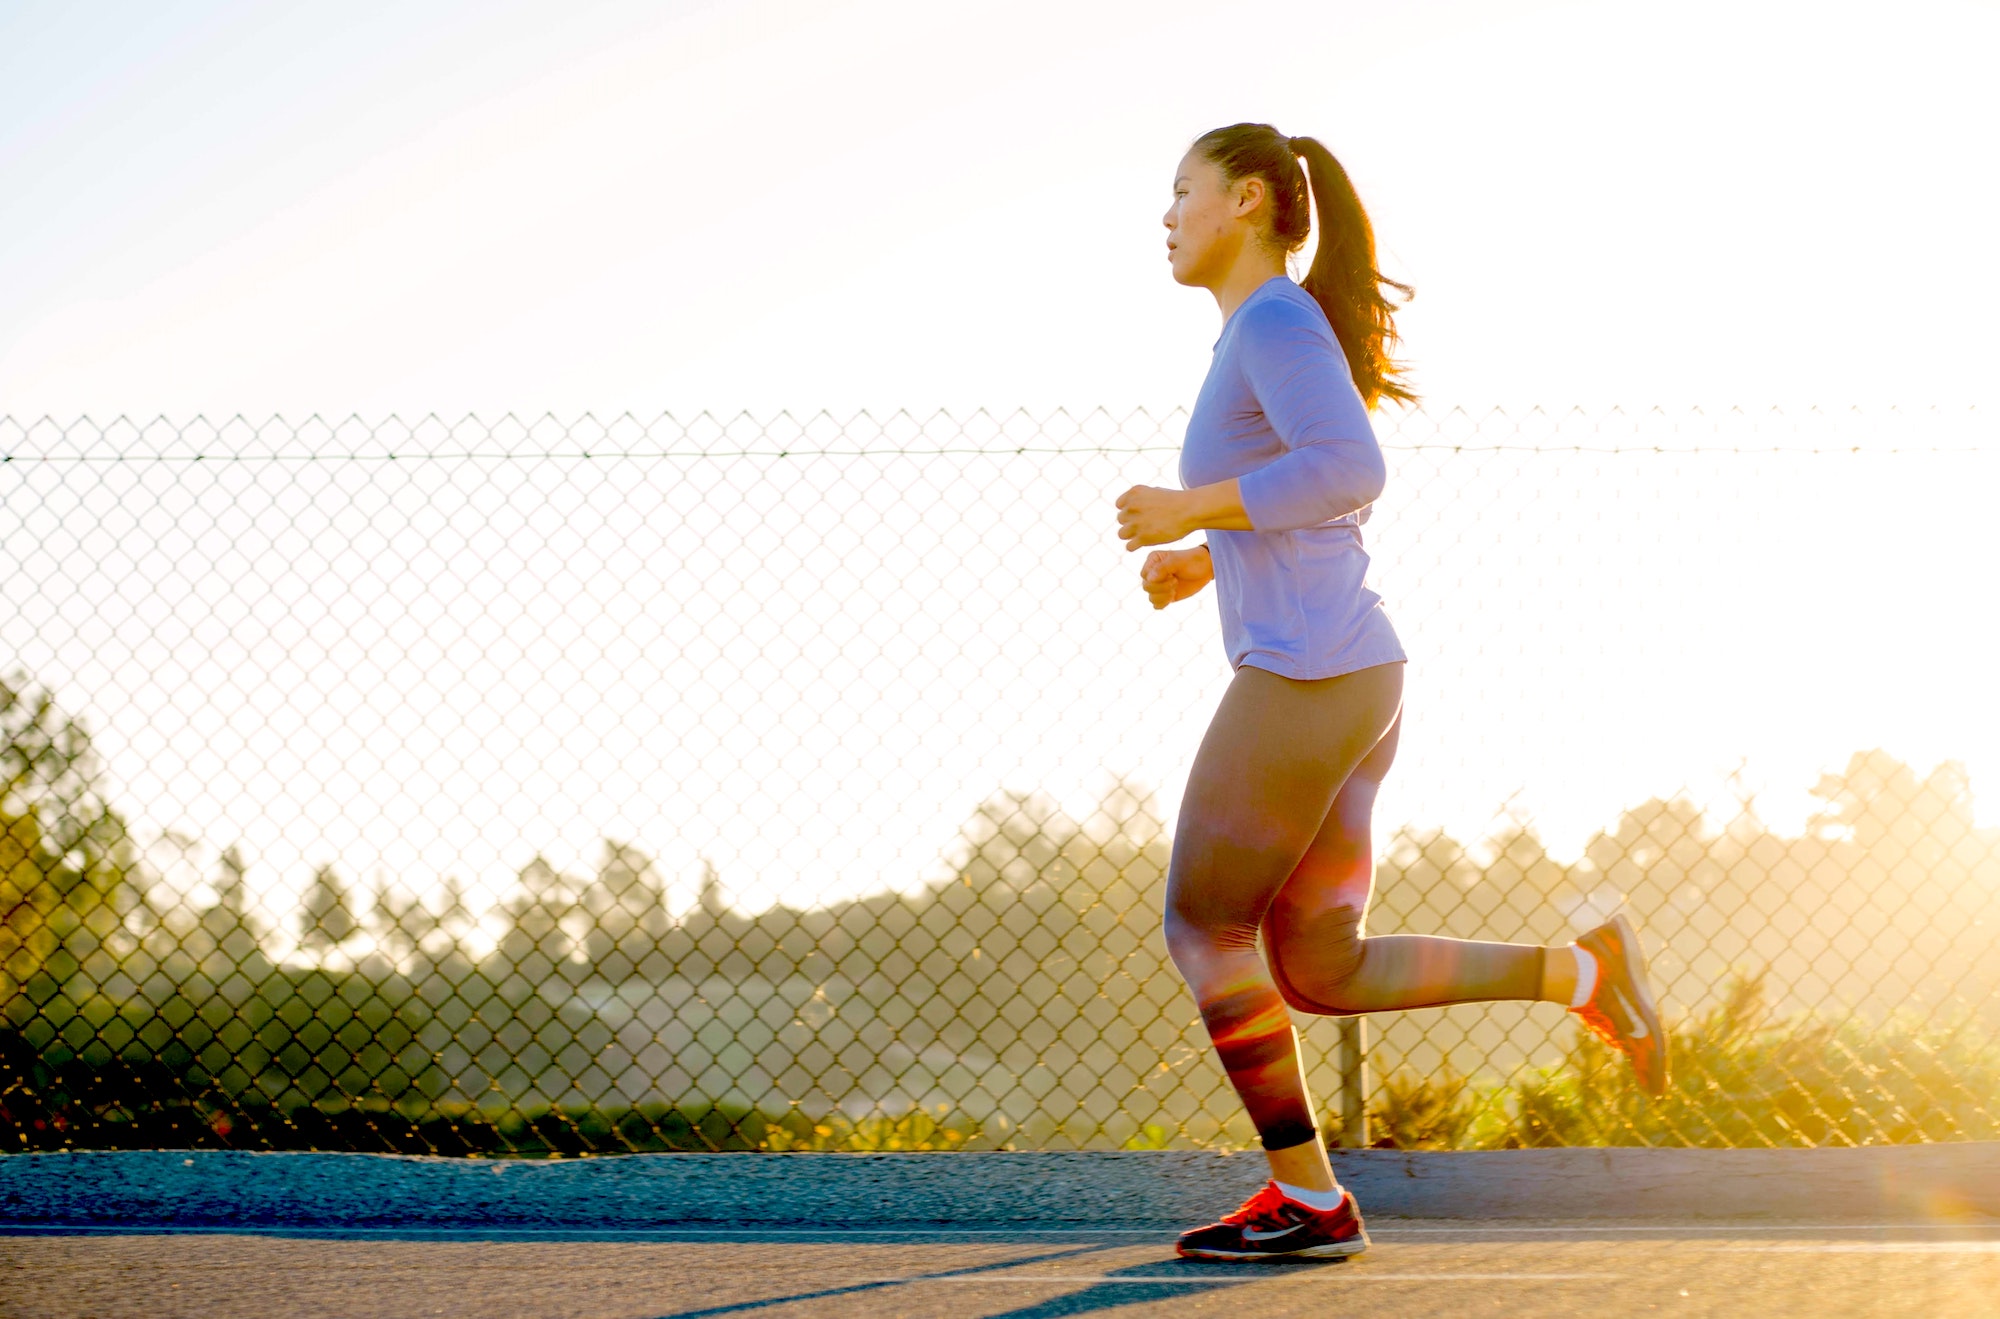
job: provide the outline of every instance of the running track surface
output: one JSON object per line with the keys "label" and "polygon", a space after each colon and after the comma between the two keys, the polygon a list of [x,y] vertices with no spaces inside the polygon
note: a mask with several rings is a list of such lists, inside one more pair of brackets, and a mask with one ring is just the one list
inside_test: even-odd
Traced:
{"label": "running track surface", "polygon": [[1176,1260],[1169,1235],[1155,1231],[892,1234],[664,1232],[653,1234],[192,1233],[168,1235],[44,1232],[0,1236],[0,1314],[12,1319],[136,1316],[381,1319],[408,1316],[587,1319],[993,1316],[1046,1319],[1062,1316],[1282,1316],[1531,1315],[1538,1319],[1633,1315],[1983,1316],[2000,1314],[2000,1225],[1723,1225],[1629,1228],[1552,1224],[1532,1226],[1397,1222],[1370,1225],[1375,1249],[1354,1262],[1232,1265]]}

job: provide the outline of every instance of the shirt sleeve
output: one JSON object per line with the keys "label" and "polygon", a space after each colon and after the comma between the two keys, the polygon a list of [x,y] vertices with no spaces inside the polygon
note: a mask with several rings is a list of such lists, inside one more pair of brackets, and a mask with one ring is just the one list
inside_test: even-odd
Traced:
{"label": "shirt sleeve", "polygon": [[1287,453],[1238,479],[1242,504],[1256,532],[1274,532],[1309,527],[1363,508],[1379,498],[1386,481],[1386,464],[1340,347],[1319,312],[1286,299],[1272,298],[1250,308],[1240,330],[1240,363],[1248,387]]}

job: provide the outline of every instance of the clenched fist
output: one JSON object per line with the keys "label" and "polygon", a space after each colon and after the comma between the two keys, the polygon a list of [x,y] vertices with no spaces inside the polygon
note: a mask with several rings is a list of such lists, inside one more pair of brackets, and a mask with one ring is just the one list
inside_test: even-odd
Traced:
{"label": "clenched fist", "polygon": [[1116,499],[1120,538],[1129,552],[1144,546],[1167,543],[1180,539],[1202,525],[1193,518],[1197,498],[1194,492],[1157,487],[1133,486]]}
{"label": "clenched fist", "polygon": [[1156,610],[1196,594],[1213,579],[1213,568],[1210,553],[1204,546],[1186,550],[1154,551],[1147,556],[1142,569],[1142,582],[1150,600]]}

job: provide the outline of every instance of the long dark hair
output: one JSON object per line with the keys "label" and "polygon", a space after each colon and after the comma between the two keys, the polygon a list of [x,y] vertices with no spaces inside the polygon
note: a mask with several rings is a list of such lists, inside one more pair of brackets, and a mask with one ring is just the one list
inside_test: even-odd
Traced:
{"label": "long dark hair", "polygon": [[1347,360],[1354,383],[1369,409],[1383,398],[1414,404],[1418,396],[1404,383],[1404,367],[1388,355],[1398,340],[1394,327],[1395,305],[1383,293],[1384,286],[1399,291],[1405,301],[1414,294],[1410,286],[1385,277],[1377,268],[1373,227],[1344,168],[1325,146],[1311,137],[1285,137],[1269,124],[1241,123],[1204,133],[1191,148],[1220,170],[1228,184],[1250,176],[1262,178],[1269,192],[1272,237],[1290,253],[1301,250],[1311,231],[1307,186],[1320,215],[1321,231],[1313,262],[1301,285],[1322,307]]}

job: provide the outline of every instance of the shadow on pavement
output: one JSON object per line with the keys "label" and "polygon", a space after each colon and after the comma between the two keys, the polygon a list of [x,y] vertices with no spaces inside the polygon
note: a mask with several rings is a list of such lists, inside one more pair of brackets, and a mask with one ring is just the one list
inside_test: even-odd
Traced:
{"label": "shadow on pavement", "polygon": [[[1103,1273],[1100,1280],[1082,1290],[996,1315],[992,1319],[1056,1319],[1146,1301],[1161,1300],[1238,1285],[1252,1280],[1240,1266],[1178,1259],[1143,1263]],[[911,1275],[905,1278],[871,1281],[669,1313],[659,1319],[706,1319],[710,1316],[743,1313],[779,1305],[902,1287],[910,1284],[1011,1271],[1028,1265],[1075,1260],[1107,1250],[1121,1248],[1123,1244],[1096,1243],[1084,1246],[957,1269]],[[1257,1277],[1270,1277],[1270,1266],[1264,1265]],[[1041,1280],[1031,1273],[1022,1277],[1023,1283]]]}
{"label": "shadow on pavement", "polygon": [[906,1278],[864,1282],[722,1305],[672,1312],[660,1319],[705,1319],[709,1316],[741,1313],[783,1304],[883,1290],[922,1281],[990,1273],[1030,1264],[1072,1259],[1111,1248],[1108,1244],[1095,1244],[969,1267],[915,1275]]}
{"label": "shadow on pavement", "polygon": [[1343,1261],[1303,1260],[1292,1263],[1255,1262],[1237,1263],[1175,1259],[1149,1262],[1107,1272],[1104,1281],[1069,1294],[991,1315],[987,1319],[1056,1319],[1143,1302],[1181,1298],[1272,1277],[1293,1269],[1321,1269]]}

